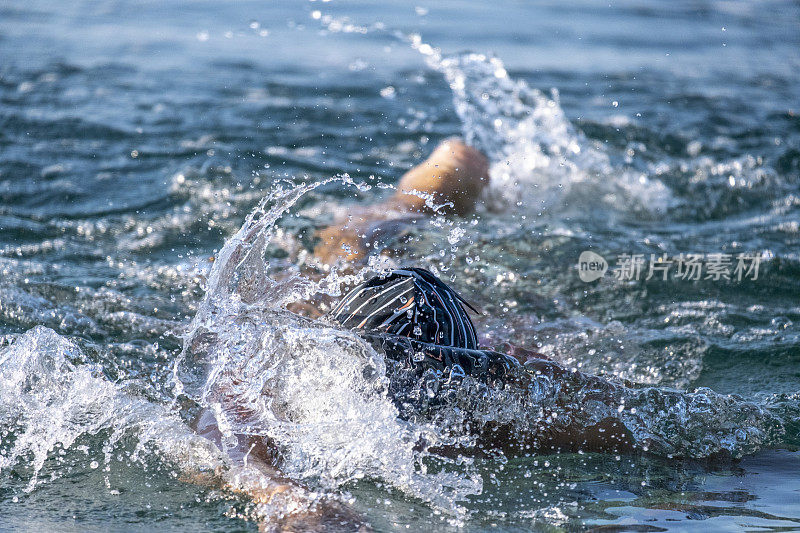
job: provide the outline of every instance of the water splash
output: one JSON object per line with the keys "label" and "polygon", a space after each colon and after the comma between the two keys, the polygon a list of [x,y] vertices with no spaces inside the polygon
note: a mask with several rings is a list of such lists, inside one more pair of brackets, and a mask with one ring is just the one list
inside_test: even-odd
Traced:
{"label": "water splash", "polygon": [[[135,383],[119,384],[106,379],[101,366],[91,362],[75,343],[45,327],[38,326],[17,337],[14,342],[0,351],[0,473],[21,465],[27,472],[26,492],[33,491],[42,481],[39,476],[47,460],[59,451],[68,449],[90,436],[101,436],[105,473],[110,470],[116,446],[128,435],[134,435],[138,444],[126,458],[136,461],[156,453],[167,460],[179,462],[186,468],[212,468],[222,464],[223,459],[208,442],[194,434],[173,411],[162,405],[151,401],[138,391]],[[46,480],[51,481],[62,473],[57,468]]]}
{"label": "water splash", "polygon": [[[313,323],[285,311],[285,304],[321,292],[338,296],[344,283],[360,280],[367,271],[347,276],[334,271],[317,283],[296,274],[280,280],[270,278],[265,252],[276,232],[275,222],[292,208],[303,195],[331,180],[291,188],[273,190],[249,216],[240,230],[219,252],[208,278],[207,294],[187,332],[184,356],[175,364],[175,383],[178,393],[186,392],[215,413],[223,435],[223,452],[235,445],[236,435],[247,434],[270,440],[280,451],[282,471],[293,479],[324,490],[333,490],[355,479],[376,478],[449,511],[464,512],[458,503],[482,490],[481,480],[468,472],[431,472],[425,461],[434,458],[418,444],[447,444],[447,436],[434,425],[408,422],[400,418],[389,393],[384,359],[357,336],[319,323]],[[349,178],[333,178],[352,185]]]}
{"label": "water splash", "polygon": [[424,41],[420,35],[390,29],[381,23],[354,27],[349,19],[315,11],[313,17],[330,31],[345,31],[341,28],[357,27],[359,33],[387,33],[395,39],[408,44],[423,56],[427,65],[444,76],[452,92],[454,108],[462,124],[462,134],[467,144],[477,147],[486,154],[490,162],[490,186],[486,195],[490,205],[500,209],[510,205],[526,205],[527,209],[542,212],[563,207],[570,195],[588,199],[595,203],[599,200],[618,210],[633,209],[647,213],[661,213],[677,204],[670,190],[660,181],[632,168],[612,163],[612,156],[600,144],[591,141],[571,123],[561,106],[557,89],[552,89],[549,95],[528,85],[524,80],[511,78],[501,59],[492,55],[479,53],[464,53],[444,56],[439,48]]}
{"label": "water splash", "polygon": [[462,134],[466,142],[484,152],[489,160],[491,181],[487,200],[496,208],[523,204],[540,212],[564,203],[565,197],[577,188],[583,188],[585,198],[599,199],[619,209],[633,208],[647,212],[662,212],[676,203],[670,191],[661,181],[651,179],[644,173],[612,164],[610,155],[598,144],[591,142],[570,122],[560,104],[557,89],[551,89],[550,96],[520,80],[511,77],[499,57],[478,53],[443,55],[440,49],[424,41],[420,35],[387,28],[382,22],[360,27],[346,17],[338,17],[315,10],[311,15],[329,32],[384,33],[410,46],[423,56],[428,66],[443,75],[453,93],[454,108],[462,124]]}
{"label": "water splash", "polygon": [[444,76],[453,94],[454,108],[462,124],[462,134],[467,144],[477,147],[486,154],[490,162],[491,181],[487,196],[490,205],[498,209],[511,205],[527,205],[527,209],[541,212],[563,206],[570,193],[590,200],[595,204],[599,200],[619,210],[632,209],[648,213],[660,213],[677,204],[671,192],[662,182],[632,168],[612,164],[612,157],[600,144],[590,141],[569,120],[561,107],[557,89],[552,89],[549,95],[509,75],[501,59],[492,55],[479,53],[464,53],[444,56],[439,48],[423,40],[419,34],[392,29],[379,22],[366,26],[353,24],[349,17],[338,17],[314,9],[311,17],[329,32],[382,33],[409,45],[423,56],[427,65]]}
{"label": "water splash", "polygon": [[486,153],[491,163],[489,198],[502,204],[514,204],[522,201],[530,209],[547,210],[564,204],[567,197],[582,188],[591,196],[599,198],[617,208],[632,207],[650,212],[664,211],[673,203],[670,191],[660,182],[632,169],[616,167],[606,151],[586,138],[567,118],[560,104],[558,91],[554,88],[548,95],[519,79],[511,78],[499,58],[487,54],[469,53],[447,56],[415,35],[410,35],[411,46],[425,56],[428,65],[444,75],[453,93],[454,107],[462,123],[463,134],[467,143],[477,147]]}

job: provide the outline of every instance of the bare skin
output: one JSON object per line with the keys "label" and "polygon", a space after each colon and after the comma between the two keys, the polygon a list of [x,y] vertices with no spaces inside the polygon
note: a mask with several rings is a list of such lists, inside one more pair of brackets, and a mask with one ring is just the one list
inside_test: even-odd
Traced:
{"label": "bare skin", "polygon": [[319,243],[314,250],[314,254],[325,266],[345,262],[357,262],[365,258],[369,244],[382,233],[393,229],[391,222],[430,215],[432,210],[429,204],[441,206],[439,213],[463,216],[473,211],[480,194],[488,182],[488,161],[482,153],[456,139],[450,139],[440,144],[424,162],[406,172],[399,182],[396,193],[386,201],[367,207],[352,209],[345,218],[340,219],[318,233]]}
{"label": "bare skin", "polygon": [[[196,474],[185,480],[193,483],[215,488],[223,488],[247,497],[256,504],[268,506],[277,517],[258,525],[261,532],[340,531],[370,531],[368,525],[352,510],[345,505],[333,500],[317,500],[310,490],[284,476],[275,466],[274,448],[265,440],[239,435],[237,446],[226,451],[233,464],[252,469],[257,476],[245,476],[236,484],[218,472],[211,474]],[[212,413],[205,409],[195,421],[195,431],[222,448],[222,435]]]}

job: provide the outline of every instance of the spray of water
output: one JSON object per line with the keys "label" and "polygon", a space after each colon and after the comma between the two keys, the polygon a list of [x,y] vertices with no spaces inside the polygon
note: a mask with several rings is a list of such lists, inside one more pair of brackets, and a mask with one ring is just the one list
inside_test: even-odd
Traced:
{"label": "spray of water", "polygon": [[[135,383],[119,384],[108,380],[99,365],[91,363],[76,344],[48,328],[37,326],[17,338],[14,343],[0,350],[0,473],[22,464],[28,473],[27,493],[34,490],[41,481],[39,475],[46,462],[58,451],[68,449],[90,436],[97,436],[103,443],[104,469],[107,473],[111,467],[115,447],[125,436],[136,435],[138,445],[129,455],[131,461],[139,461],[155,452],[168,460],[178,462],[189,468],[213,468],[222,464],[223,458],[210,443],[194,434],[173,411],[144,397]],[[58,469],[46,480],[51,481],[60,474]]]}
{"label": "spray of water", "polygon": [[662,182],[632,168],[615,165],[604,147],[587,139],[568,119],[560,104],[558,90],[552,89],[549,95],[509,75],[501,59],[488,54],[478,53],[443,54],[439,48],[424,41],[420,35],[392,29],[381,23],[359,26],[346,17],[339,17],[313,10],[312,15],[327,31],[351,33],[383,33],[410,46],[421,54],[429,67],[443,75],[452,92],[454,108],[462,124],[462,134],[466,142],[484,152],[490,161],[490,185],[486,194],[489,205],[499,209],[512,205],[525,205],[527,209],[543,213],[556,206],[563,207],[564,198],[573,193],[604,202],[619,209],[634,209],[651,213],[661,213],[676,204],[671,192]]}
{"label": "spray of water", "polygon": [[[209,276],[206,297],[188,331],[184,356],[175,364],[175,383],[179,393],[189,392],[201,404],[216,413],[219,427],[223,430],[223,452],[238,434],[250,434],[269,439],[280,451],[282,471],[291,478],[321,489],[335,489],[350,481],[363,478],[379,478],[414,496],[453,509],[470,494],[481,492],[481,480],[468,472],[429,472],[424,460],[432,457],[418,444],[439,445],[447,442],[447,436],[433,425],[413,424],[400,418],[396,407],[389,396],[385,360],[356,335],[286,313],[286,303],[322,291],[335,296],[343,283],[359,279],[362,275],[343,276],[334,271],[317,283],[297,275],[278,281],[269,278],[264,253],[276,231],[275,222],[295,205],[302,195],[327,182],[323,182],[272,192],[248,217],[240,231],[220,251]],[[348,178],[336,178],[351,184]]]}
{"label": "spray of water", "polygon": [[502,61],[494,56],[477,53],[467,53],[445,56],[438,49],[423,41],[418,34],[403,36],[423,56],[430,67],[443,74],[452,91],[454,107],[462,123],[463,135],[467,143],[477,147],[486,153],[491,163],[489,198],[496,205],[512,205],[521,201],[529,207],[544,211],[558,204],[577,187],[587,188],[598,198],[613,198],[610,203],[622,204],[655,212],[662,211],[674,203],[669,190],[659,181],[650,180],[645,174],[614,166],[605,150],[589,141],[568,119],[560,105],[558,91],[554,88],[548,95],[521,80],[510,77]]}

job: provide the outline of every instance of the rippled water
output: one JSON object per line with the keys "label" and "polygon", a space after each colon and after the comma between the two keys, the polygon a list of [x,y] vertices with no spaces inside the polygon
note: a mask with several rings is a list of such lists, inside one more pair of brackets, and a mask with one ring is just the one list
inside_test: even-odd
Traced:
{"label": "rippled water", "polygon": [[[503,530],[604,528],[640,531],[798,527],[800,335],[800,53],[800,9],[792,2],[554,3],[447,3],[382,5],[336,1],[304,3],[50,3],[0,4],[0,502],[0,529],[256,530],[252,516],[269,512],[236,495],[183,482],[186,471],[227,465],[225,454],[191,432],[188,424],[198,405],[220,403],[214,391],[226,384],[251,403],[270,393],[247,429],[268,435],[281,446],[286,473],[323,493],[342,496],[379,531],[432,529]],[[490,155],[493,181],[475,216],[457,221],[439,217],[412,229],[391,260],[434,268],[486,312],[476,325],[490,337],[536,347],[567,367],[655,386],[700,391],[687,411],[664,417],[665,398],[646,395],[626,424],[649,430],[654,441],[679,446],[636,455],[571,454],[448,460],[417,449],[416,441],[453,442],[447,410],[416,418],[401,417],[387,394],[392,368],[353,335],[299,319],[281,309],[286,302],[315,290],[337,295],[339,276],[316,285],[298,276],[317,229],[330,222],[334,204],[374,202],[443,138],[459,134]],[[612,262],[620,254],[752,253],[762,258],[758,280],[670,280],[581,282],[575,267],[580,252],[590,249]],[[257,227],[269,265],[250,253],[244,284],[222,268],[237,239]],[[740,460],[706,459],[718,447],[747,456]],[[490,410],[486,416],[524,419],[525,410]],[[217,343],[191,342],[211,332]]]}

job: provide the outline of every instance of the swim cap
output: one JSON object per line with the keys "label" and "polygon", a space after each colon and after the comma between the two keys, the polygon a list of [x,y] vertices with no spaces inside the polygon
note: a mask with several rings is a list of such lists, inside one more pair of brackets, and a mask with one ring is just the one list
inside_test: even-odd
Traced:
{"label": "swim cap", "polygon": [[474,326],[462,305],[475,309],[452,289],[430,272],[421,268],[404,268],[395,270],[383,276],[376,276],[354,288],[331,312],[329,316],[344,327],[374,331],[409,337],[423,342],[461,348],[478,349],[478,344]]}

